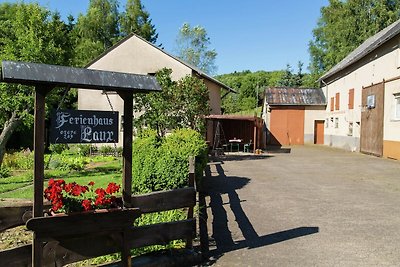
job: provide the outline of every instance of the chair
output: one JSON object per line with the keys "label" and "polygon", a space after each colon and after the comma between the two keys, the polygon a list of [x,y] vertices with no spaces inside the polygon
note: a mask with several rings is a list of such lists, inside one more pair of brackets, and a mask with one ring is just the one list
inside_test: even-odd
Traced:
{"label": "chair", "polygon": [[249,141],[251,142],[244,144],[244,150],[242,151],[246,152],[250,152],[251,147],[253,144],[252,145],[252,140]]}
{"label": "chair", "polygon": [[230,144],[231,146],[231,152],[234,152],[236,150],[238,153],[240,149],[239,148],[239,143],[232,143]]}

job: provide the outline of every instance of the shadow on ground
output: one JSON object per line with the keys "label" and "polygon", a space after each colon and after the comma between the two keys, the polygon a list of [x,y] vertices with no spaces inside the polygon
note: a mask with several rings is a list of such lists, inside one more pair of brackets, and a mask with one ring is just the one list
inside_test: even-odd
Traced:
{"label": "shadow on ground", "polygon": [[[210,200],[209,207],[211,211],[212,229],[208,229],[212,234],[210,242],[211,248],[215,246],[215,249],[211,249],[209,253],[209,261],[207,265],[213,264],[222,256],[227,252],[233,251],[245,248],[249,249],[256,248],[273,244],[304,236],[317,233],[319,232],[319,227],[305,227],[303,226],[261,236],[258,235],[249,219],[243,209],[241,203],[247,200],[240,199],[238,190],[249,184],[251,180],[245,177],[230,176],[226,176],[221,162],[214,162],[218,176],[212,176],[209,165],[206,170],[206,175],[204,183],[204,189]],[[244,239],[245,240],[233,240],[232,234],[228,226],[228,217],[226,209],[230,208],[233,214]],[[229,199],[229,203],[223,203],[223,195],[227,194]]]}
{"label": "shadow on ground", "polygon": [[250,154],[232,153],[228,152],[223,155],[214,156],[210,157],[212,162],[225,161],[233,161],[252,160],[257,160],[269,158],[275,156],[268,154],[262,154],[260,155]]}

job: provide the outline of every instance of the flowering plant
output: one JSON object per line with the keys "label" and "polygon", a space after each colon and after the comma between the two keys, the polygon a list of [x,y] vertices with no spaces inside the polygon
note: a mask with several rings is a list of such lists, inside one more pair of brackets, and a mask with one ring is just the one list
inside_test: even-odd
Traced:
{"label": "flowering plant", "polygon": [[106,189],[102,188],[94,189],[94,182],[92,181],[87,184],[89,185],[80,185],[74,182],[68,183],[61,179],[53,180],[55,179],[49,179],[48,186],[44,191],[44,197],[51,202],[52,206],[51,210],[55,212],[64,212],[68,213],[72,212],[87,211],[102,208],[114,208],[118,207],[117,199],[113,194],[120,190],[120,186],[113,182],[109,183]]}

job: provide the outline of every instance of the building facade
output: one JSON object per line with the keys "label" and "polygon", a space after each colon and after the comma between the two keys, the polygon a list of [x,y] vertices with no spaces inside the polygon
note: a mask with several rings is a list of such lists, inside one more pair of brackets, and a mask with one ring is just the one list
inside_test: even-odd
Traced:
{"label": "building facade", "polygon": [[326,102],[322,89],[308,88],[274,87],[265,89],[263,112],[263,119],[265,123],[267,134],[267,144],[276,146],[293,145],[302,145],[306,143],[323,144],[324,132],[324,128],[320,126],[324,124]]}
{"label": "building facade", "polygon": [[319,79],[327,99],[328,104],[326,108],[325,125],[325,145],[341,148],[352,151],[360,151],[364,153],[396,159],[400,159],[400,20],[399,20],[367,40]]}
{"label": "building facade", "polygon": [[[203,80],[209,91],[211,114],[221,114],[221,89],[234,92],[232,89],[196,68],[171,55],[162,49],[157,47],[136,35],[133,34],[128,36],[109,49],[99,57],[90,63],[87,68],[92,69],[139,74],[152,75],[163,68],[168,68],[172,70],[171,76],[173,80],[178,80],[187,75],[195,76]],[[104,110],[109,111],[114,110],[119,111],[121,125],[123,113],[123,102],[119,95],[111,92],[105,94],[104,92],[96,90],[78,90],[78,108],[84,110]],[[122,127],[120,126],[121,131],[118,145],[122,145]],[[134,114],[135,118],[141,114]]]}

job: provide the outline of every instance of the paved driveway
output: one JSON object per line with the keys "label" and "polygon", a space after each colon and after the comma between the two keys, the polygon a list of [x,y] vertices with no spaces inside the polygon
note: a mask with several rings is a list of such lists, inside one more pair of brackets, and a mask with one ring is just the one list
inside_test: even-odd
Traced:
{"label": "paved driveway", "polygon": [[210,265],[217,266],[400,266],[400,162],[318,146],[301,146],[293,148],[290,154],[275,154],[270,157],[227,157],[213,163],[205,180],[209,194],[208,200],[208,225],[212,246],[210,247],[212,258]]}

